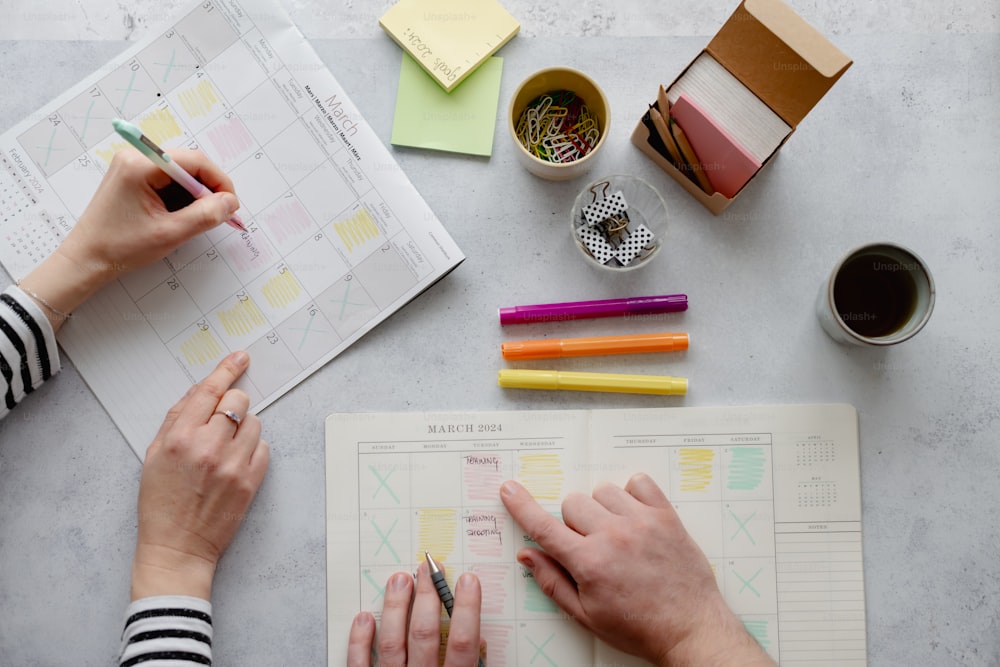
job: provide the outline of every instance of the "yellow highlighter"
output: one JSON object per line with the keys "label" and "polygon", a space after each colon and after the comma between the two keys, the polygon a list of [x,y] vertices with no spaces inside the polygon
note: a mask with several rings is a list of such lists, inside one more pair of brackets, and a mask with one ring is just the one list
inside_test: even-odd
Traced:
{"label": "yellow highlighter", "polygon": [[686,395],[688,387],[688,379],[664,376],[555,371],[545,370],[503,369],[498,372],[498,383],[501,387],[510,388],[553,390],[565,390],[668,395]]}

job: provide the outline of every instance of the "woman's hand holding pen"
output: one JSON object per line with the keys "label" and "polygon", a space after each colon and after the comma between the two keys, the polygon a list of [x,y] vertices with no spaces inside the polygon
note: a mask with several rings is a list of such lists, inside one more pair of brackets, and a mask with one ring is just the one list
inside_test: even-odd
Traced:
{"label": "woman's hand holding pen", "polygon": [[670,502],[651,478],[641,473],[632,477],[624,488],[605,483],[595,488],[591,497],[577,493],[565,497],[562,506],[563,523],[542,508],[520,484],[506,481],[501,488],[501,500],[521,527],[544,549],[521,549],[517,559],[530,570],[541,589],[569,614],[607,644],[660,665],[712,665],[770,666],[774,664],[727,606],[719,590],[708,561],[683,526]]}
{"label": "woman's hand holding pen", "polygon": [[174,211],[169,210],[157,192],[171,185],[172,179],[137,151],[130,149],[117,152],[90,203],[64,241],[48,258],[21,281],[22,288],[42,306],[57,331],[65,317],[101,288],[127,272],[149,264],[163,257],[194,236],[211,229],[230,217],[239,206],[231,180],[201,152],[188,150],[168,150],[174,160],[216,193]]}

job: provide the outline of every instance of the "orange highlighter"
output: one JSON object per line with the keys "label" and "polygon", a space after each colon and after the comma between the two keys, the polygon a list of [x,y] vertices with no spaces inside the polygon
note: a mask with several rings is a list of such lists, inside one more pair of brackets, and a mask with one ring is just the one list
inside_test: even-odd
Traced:
{"label": "orange highlighter", "polygon": [[503,357],[508,360],[523,360],[570,357],[677,351],[689,349],[689,336],[685,333],[654,333],[616,336],[558,339],[544,339],[507,342],[502,344],[501,349]]}

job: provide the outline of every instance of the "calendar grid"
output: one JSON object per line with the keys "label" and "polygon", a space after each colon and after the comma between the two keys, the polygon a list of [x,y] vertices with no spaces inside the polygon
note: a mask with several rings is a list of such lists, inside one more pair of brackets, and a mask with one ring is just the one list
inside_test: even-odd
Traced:
{"label": "calendar grid", "polygon": [[[376,168],[393,160],[335,80],[279,9],[266,0],[195,3],[179,18],[71,90],[2,138],[5,167],[0,178],[0,210],[5,230],[0,259],[15,276],[23,275],[50,253],[83,212],[117,151],[133,149],[110,128],[112,117],[127,119],[163,149],[199,148],[231,177],[239,197],[247,233],[221,226],[191,240],[162,261],[125,276],[111,289],[100,317],[127,322],[127,336],[141,338],[146,349],[156,348],[156,371],[169,378],[179,394],[187,383],[200,380],[230,351],[246,348],[254,362],[242,382],[256,409],[268,404],[460,262],[463,256],[401,172]],[[92,349],[98,342],[72,322],[63,329],[67,350]],[[106,407],[123,393],[108,376],[103,401]],[[116,419],[131,440],[139,431],[151,436],[153,424],[129,429]]]}

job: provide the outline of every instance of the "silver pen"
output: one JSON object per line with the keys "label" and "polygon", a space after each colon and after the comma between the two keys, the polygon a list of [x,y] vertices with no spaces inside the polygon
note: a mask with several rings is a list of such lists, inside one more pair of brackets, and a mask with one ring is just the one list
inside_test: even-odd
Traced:
{"label": "silver pen", "polygon": [[[432,582],[434,585],[439,598],[444,606],[450,619],[452,615],[454,606],[454,597],[447,583],[443,574],[427,550],[425,556],[427,561]],[[482,657],[480,656],[477,663],[477,667],[485,667]]]}

